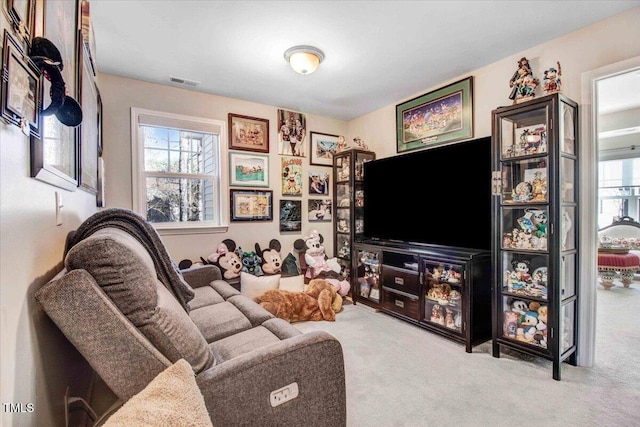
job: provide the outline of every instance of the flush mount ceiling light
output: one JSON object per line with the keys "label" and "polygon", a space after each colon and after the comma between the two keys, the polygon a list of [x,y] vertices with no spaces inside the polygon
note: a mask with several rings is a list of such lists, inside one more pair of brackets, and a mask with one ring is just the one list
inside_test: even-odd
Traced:
{"label": "flush mount ceiling light", "polygon": [[324,59],[324,53],[320,50],[314,47],[305,45],[301,45],[299,46],[295,46],[287,50],[284,54],[285,58],[296,72],[304,75],[313,73]]}

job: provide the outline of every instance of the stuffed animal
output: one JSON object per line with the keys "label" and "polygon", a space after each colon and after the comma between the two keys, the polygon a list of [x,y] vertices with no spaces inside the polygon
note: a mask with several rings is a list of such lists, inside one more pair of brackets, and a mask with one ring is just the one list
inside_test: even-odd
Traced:
{"label": "stuffed animal", "polygon": [[[215,252],[207,257],[207,261],[214,263],[218,262],[219,257],[235,249],[235,243],[230,239],[224,239],[218,246]],[[229,249],[231,245],[234,249]]]}
{"label": "stuffed animal", "polygon": [[258,304],[277,317],[292,323],[305,320],[316,321],[324,320],[331,321],[335,321],[336,308],[341,309],[342,299],[338,294],[334,286],[322,279],[314,279],[309,284],[305,292],[295,292],[277,289],[267,291],[254,299]]}
{"label": "stuffed animal", "polygon": [[262,270],[265,275],[272,275],[279,274],[281,271],[283,263],[280,255],[281,245],[277,239],[272,239],[269,243],[269,248],[267,249],[261,250],[260,246],[257,242],[255,245],[256,254],[261,255],[262,261]]}
{"label": "stuffed animal", "polygon": [[264,275],[261,266],[262,258],[255,253],[256,252],[250,251],[252,252],[243,252],[241,260],[242,264],[242,268],[241,271],[247,273],[257,276],[261,276]]}
{"label": "stuffed animal", "polygon": [[325,253],[325,249],[322,244],[324,240],[323,236],[316,230],[312,230],[310,235],[304,239],[297,239],[293,246],[297,248],[305,247],[304,260],[307,266],[305,276],[310,279],[315,278],[324,273],[335,272],[333,273],[339,274],[341,270],[341,267],[336,258],[328,259]]}
{"label": "stuffed animal", "polygon": [[[235,251],[236,245],[234,241],[230,239],[226,239],[217,247],[219,252],[223,244],[226,248],[226,252],[223,248],[222,252],[210,255],[207,260],[201,257],[201,260],[206,264],[212,264],[218,266],[222,273],[224,279],[232,279],[240,276],[240,273],[242,269],[242,261]],[[214,261],[209,261],[209,257],[217,259]]]}

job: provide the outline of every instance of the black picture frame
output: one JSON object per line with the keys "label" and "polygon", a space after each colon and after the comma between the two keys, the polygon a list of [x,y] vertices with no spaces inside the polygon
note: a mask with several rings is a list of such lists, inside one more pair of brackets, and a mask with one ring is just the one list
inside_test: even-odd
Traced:
{"label": "black picture frame", "polygon": [[[40,138],[31,136],[31,176],[43,182],[74,192],[78,185],[78,140],[79,128],[68,127],[62,124],[55,115],[43,117]],[[69,96],[77,100],[80,57],[79,40],[80,36],[79,21],[79,1],[45,1],[43,7],[43,15],[44,37],[51,41],[60,51],[64,66],[62,73]],[[43,78],[43,93],[49,93],[50,83]],[[43,109],[47,107],[43,101]]]}
{"label": "black picture frame", "polygon": [[42,82],[40,69],[34,64],[24,52],[15,38],[5,29],[3,40],[2,76],[1,83],[1,114],[4,119],[22,129],[23,133],[36,137],[40,137],[42,126],[41,108],[42,104]]}
{"label": "black picture frame", "polygon": [[273,190],[240,190],[232,189],[230,192],[231,222],[244,221],[273,221]]}
{"label": "black picture frame", "polygon": [[80,126],[79,138],[79,170],[78,172],[79,180],[78,184],[80,188],[93,194],[97,194],[99,190],[99,184],[98,159],[101,154],[101,101],[97,85],[94,76],[89,53],[86,47],[83,50],[83,57],[81,77],[79,80],[80,102],[83,112],[83,120]]}
{"label": "black picture frame", "polygon": [[6,0],[7,11],[10,19],[10,22],[15,32],[21,39],[22,44],[27,50],[30,46],[34,31],[35,15],[35,8],[36,0]]}

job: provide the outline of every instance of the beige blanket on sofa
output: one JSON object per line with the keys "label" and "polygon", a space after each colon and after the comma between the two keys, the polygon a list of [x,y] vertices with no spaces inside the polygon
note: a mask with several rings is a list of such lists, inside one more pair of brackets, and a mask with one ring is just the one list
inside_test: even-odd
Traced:
{"label": "beige blanket on sofa", "polygon": [[209,427],[213,426],[206,408],[203,397],[197,385],[192,368],[184,359],[180,360],[162,372],[144,389],[125,403],[118,411],[108,418],[102,427],[147,427],[170,426]]}

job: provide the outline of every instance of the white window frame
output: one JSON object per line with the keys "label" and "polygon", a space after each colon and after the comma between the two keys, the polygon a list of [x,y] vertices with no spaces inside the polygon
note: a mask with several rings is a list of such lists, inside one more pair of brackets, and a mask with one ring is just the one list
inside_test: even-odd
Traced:
{"label": "white window frame", "polygon": [[131,108],[132,192],[132,202],[133,210],[146,218],[146,176],[144,164],[144,137],[140,124],[140,116],[152,116],[160,120],[190,122],[197,126],[193,129],[182,129],[188,131],[202,132],[202,124],[219,128],[218,158],[219,166],[219,175],[214,177],[214,184],[218,188],[217,201],[219,209],[216,213],[217,221],[151,223],[161,235],[171,235],[221,233],[228,232],[228,198],[229,190],[227,177],[228,173],[227,154],[227,122],[206,118],[181,115],[138,108]]}

